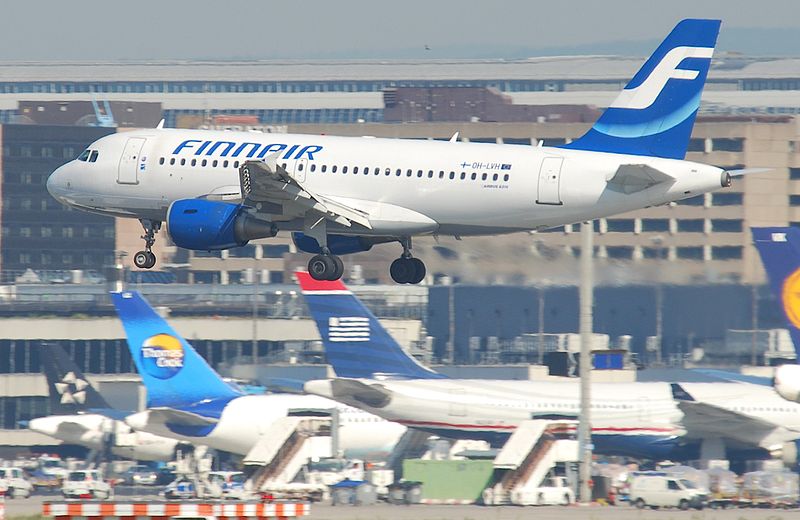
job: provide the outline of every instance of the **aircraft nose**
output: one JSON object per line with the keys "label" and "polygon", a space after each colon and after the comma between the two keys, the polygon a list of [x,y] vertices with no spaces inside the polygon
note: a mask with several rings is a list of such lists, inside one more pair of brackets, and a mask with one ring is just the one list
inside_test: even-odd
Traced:
{"label": "aircraft nose", "polygon": [[61,196],[65,187],[64,184],[64,166],[61,166],[51,173],[47,180],[46,185],[47,190],[55,199],[60,200],[60,196]]}
{"label": "aircraft nose", "polygon": [[146,411],[132,414],[125,417],[124,422],[131,428],[135,430],[143,430],[147,427],[148,421],[148,414]]}
{"label": "aircraft nose", "polygon": [[307,381],[304,385],[304,389],[306,393],[317,395],[324,397],[331,398],[333,397],[332,385],[329,380],[313,380]]}

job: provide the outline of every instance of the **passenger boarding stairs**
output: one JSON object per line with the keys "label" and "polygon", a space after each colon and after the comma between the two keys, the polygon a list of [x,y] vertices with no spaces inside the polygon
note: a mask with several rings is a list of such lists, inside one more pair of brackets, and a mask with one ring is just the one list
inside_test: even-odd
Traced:
{"label": "passenger boarding stairs", "polygon": [[[293,481],[296,476],[311,457],[330,456],[330,417],[308,416],[290,416],[275,421],[271,427],[261,435],[259,441],[244,458],[243,465],[254,470],[248,481],[247,488],[254,491],[262,491],[276,488]],[[314,441],[326,436],[326,448],[320,452],[320,443]]]}
{"label": "passenger boarding stairs", "polygon": [[408,428],[398,441],[395,446],[388,459],[386,467],[394,471],[395,480],[399,480],[402,476],[403,461],[406,459],[417,459],[422,457],[428,450],[428,441],[431,434],[410,428]]}
{"label": "passenger boarding stairs", "polygon": [[568,421],[528,420],[522,422],[507,441],[494,461],[495,475],[495,485],[484,491],[484,502],[488,505],[505,505],[511,503],[510,498],[514,489],[537,488],[559,462],[569,462],[576,461],[578,456],[577,441],[569,438],[569,433],[574,430],[575,422]]}

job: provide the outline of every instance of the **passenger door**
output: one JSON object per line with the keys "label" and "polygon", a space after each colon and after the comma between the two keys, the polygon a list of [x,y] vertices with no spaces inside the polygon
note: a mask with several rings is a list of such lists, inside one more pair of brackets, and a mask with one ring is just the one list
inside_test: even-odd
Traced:
{"label": "passenger door", "polygon": [[140,159],[140,155],[146,139],[138,137],[132,137],[127,140],[123,153],[120,159],[118,170],[118,177],[117,182],[121,184],[138,184],[138,171]]}
{"label": "passenger door", "polygon": [[546,205],[561,205],[560,192],[560,178],[563,161],[563,157],[547,157],[543,159],[540,170],[538,182],[538,190],[536,203]]}
{"label": "passenger door", "polygon": [[295,164],[294,176],[295,180],[299,183],[305,182],[307,169],[308,169],[308,159],[304,158],[296,161]]}

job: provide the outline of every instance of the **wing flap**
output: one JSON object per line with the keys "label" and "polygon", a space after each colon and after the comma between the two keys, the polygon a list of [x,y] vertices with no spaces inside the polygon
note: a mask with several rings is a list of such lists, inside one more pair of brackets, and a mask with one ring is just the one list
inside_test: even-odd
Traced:
{"label": "wing flap", "polygon": [[241,194],[244,200],[253,204],[258,207],[257,203],[263,201],[283,204],[294,212],[301,214],[309,212],[347,227],[351,227],[353,223],[360,225],[368,229],[372,229],[368,214],[360,209],[343,204],[331,199],[314,193],[297,180],[277,162],[277,154],[273,154],[262,161],[247,161],[242,164],[239,170]]}

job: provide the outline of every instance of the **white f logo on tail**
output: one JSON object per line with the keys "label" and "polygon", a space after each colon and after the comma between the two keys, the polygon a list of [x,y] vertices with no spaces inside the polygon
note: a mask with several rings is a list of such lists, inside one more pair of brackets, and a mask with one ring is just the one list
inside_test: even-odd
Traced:
{"label": "white f logo on tail", "polygon": [[634,109],[639,110],[647,108],[653,104],[664,87],[670,79],[693,80],[698,76],[699,71],[691,70],[677,69],[678,65],[686,58],[712,58],[714,47],[700,47],[682,46],[671,49],[654,68],[646,79],[639,86],[629,89],[624,89],[609,107],[613,108]]}

